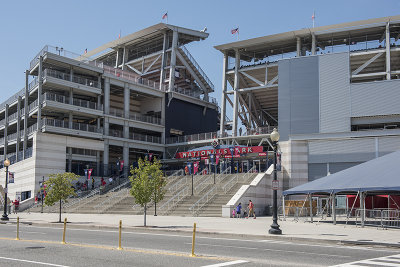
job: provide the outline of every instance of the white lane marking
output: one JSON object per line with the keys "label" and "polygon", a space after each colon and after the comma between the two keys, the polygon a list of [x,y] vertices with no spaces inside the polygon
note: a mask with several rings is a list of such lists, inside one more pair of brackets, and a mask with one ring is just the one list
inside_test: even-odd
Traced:
{"label": "white lane marking", "polygon": [[366,264],[376,266],[387,266],[400,267],[400,254],[396,254],[398,255],[394,255],[388,256],[375,258],[357,261],[347,263],[333,266],[331,267],[336,267],[361,266],[365,266],[362,264]]}
{"label": "white lane marking", "polygon": [[243,263],[247,263],[249,261],[239,260],[235,260],[237,261],[232,261],[228,262],[215,264],[211,265],[206,265],[202,267],[218,267],[227,266],[239,264]]}
{"label": "white lane marking", "polygon": [[[221,240],[231,241],[250,242],[272,243],[285,244],[297,246],[303,246],[301,245],[308,246],[316,247],[335,248],[343,248],[357,250],[369,250],[386,252],[389,250],[397,250],[388,248],[384,249],[380,249],[371,247],[355,247],[344,245],[334,245],[316,244],[298,243],[285,241],[275,240],[256,240],[234,239],[230,238],[208,237],[197,237],[197,239]],[[188,238],[192,239],[192,236],[186,236],[174,234],[151,233],[137,232],[124,232],[124,234],[141,235],[167,236],[172,237]],[[118,231],[116,230],[79,229],[70,228],[68,231],[78,231],[95,232],[118,233]],[[43,226],[33,226],[29,225],[28,227],[34,228],[55,229],[62,229],[58,228]],[[11,226],[9,225],[3,225],[6,226]]]}
{"label": "white lane marking", "polygon": [[[39,234],[46,235],[46,233],[42,232],[38,232],[24,231],[20,231],[20,233],[24,233],[35,234]],[[14,231],[15,233],[18,231]]]}
{"label": "white lane marking", "polygon": [[[272,251],[281,252],[290,252],[304,254],[320,255],[325,256],[344,257],[353,257],[351,256],[339,255],[331,254],[317,253],[311,252],[293,251],[288,250],[270,249],[261,248],[247,247],[242,247],[225,245],[207,244],[202,244],[196,243],[196,246],[218,247],[235,248],[243,249],[256,250]],[[184,243],[189,245],[192,243]]]}
{"label": "white lane marking", "polygon": [[68,267],[70,266],[62,265],[61,265],[49,263],[34,261],[19,259],[13,258],[1,257],[0,255],[0,259],[10,260],[11,261],[15,261],[31,263],[45,265],[49,266],[64,267]]}

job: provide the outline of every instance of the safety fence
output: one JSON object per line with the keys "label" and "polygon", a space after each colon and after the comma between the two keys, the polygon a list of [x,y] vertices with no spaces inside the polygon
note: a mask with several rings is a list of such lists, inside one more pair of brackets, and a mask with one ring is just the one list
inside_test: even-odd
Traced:
{"label": "safety fence", "polygon": [[372,226],[384,228],[400,228],[400,210],[394,209],[355,209],[355,219],[356,225],[364,226],[364,225],[368,226]]}

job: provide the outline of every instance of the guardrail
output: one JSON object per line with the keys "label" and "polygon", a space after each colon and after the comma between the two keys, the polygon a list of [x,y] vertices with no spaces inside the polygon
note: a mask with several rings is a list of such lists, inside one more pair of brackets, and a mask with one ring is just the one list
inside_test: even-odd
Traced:
{"label": "guardrail", "polygon": [[[239,174],[235,174],[222,188],[222,189],[224,192],[225,193],[229,192],[234,186],[238,183],[240,176]],[[245,181],[252,175],[254,170],[256,167],[257,166],[253,166],[252,168],[248,170],[246,174],[243,176],[243,180]]]}
{"label": "guardrail", "polygon": [[212,200],[217,193],[217,186],[215,185],[205,194],[193,205],[188,209],[192,212],[192,213],[194,216],[198,215],[198,213],[201,209],[203,207],[211,200]]}
{"label": "guardrail", "polygon": [[189,195],[189,188],[187,187],[185,187],[177,193],[159,208],[160,211],[162,211],[162,214],[165,214],[172,209],[187,196]]}
{"label": "guardrail", "polygon": [[93,190],[90,193],[84,196],[77,199],[76,200],[66,204],[62,207],[65,209],[70,208],[70,207],[75,206],[72,210],[75,210],[80,205],[82,201],[86,200],[91,197],[95,196],[95,195],[100,193],[100,189],[98,188]]}
{"label": "guardrail", "polygon": [[188,183],[188,178],[186,175],[184,178],[180,179],[173,184],[173,185],[168,188],[168,191],[172,194],[176,193],[179,190]]}
{"label": "guardrail", "polygon": [[[394,209],[356,209],[356,225],[363,225],[379,227],[386,229],[387,228],[400,228],[400,210]],[[364,216],[364,220],[362,220],[362,216]]]}
{"label": "guardrail", "polygon": [[198,193],[204,190],[207,186],[207,185],[212,184],[213,184],[213,176],[209,176],[207,177],[194,188],[194,191]]}
{"label": "guardrail", "polygon": [[230,175],[231,171],[231,167],[229,167],[224,170],[224,171],[217,175],[215,179],[216,183],[220,183],[218,182],[222,181],[223,177],[224,174],[228,174],[228,171]]}
{"label": "guardrail", "polygon": [[120,198],[122,198],[128,195],[129,195],[129,189],[125,190],[123,190],[130,182],[130,180],[128,180],[126,181],[120,185],[108,191],[107,193],[114,192],[118,191],[118,193],[114,194],[113,193],[111,197],[109,197],[95,206],[94,205],[94,209],[99,210],[102,212],[113,206],[114,202],[113,204],[114,199],[122,197]]}

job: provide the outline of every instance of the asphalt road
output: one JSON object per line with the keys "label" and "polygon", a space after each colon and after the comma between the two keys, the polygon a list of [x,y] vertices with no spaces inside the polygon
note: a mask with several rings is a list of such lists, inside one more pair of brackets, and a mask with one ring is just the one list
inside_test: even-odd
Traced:
{"label": "asphalt road", "polygon": [[81,229],[67,228],[66,237],[66,245],[61,244],[62,236],[62,228],[56,228],[20,225],[20,241],[14,240],[16,236],[16,224],[0,224],[0,266],[143,266],[206,266],[210,265],[223,266],[329,266],[363,260],[400,254],[400,250],[375,247],[360,247],[350,246],[265,240],[251,240],[202,236],[197,236],[195,248],[196,257],[190,257],[192,236],[186,233],[148,232],[134,232],[122,231],[122,244],[123,250],[117,250],[118,244],[118,230]]}

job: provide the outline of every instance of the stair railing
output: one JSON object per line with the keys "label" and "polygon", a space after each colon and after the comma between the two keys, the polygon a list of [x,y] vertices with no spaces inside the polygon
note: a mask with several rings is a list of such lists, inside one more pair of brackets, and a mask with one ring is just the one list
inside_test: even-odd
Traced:
{"label": "stair railing", "polygon": [[197,216],[199,211],[214,198],[217,193],[217,186],[215,185],[194,204],[188,209],[192,212],[193,216]]}
{"label": "stair railing", "polygon": [[[114,194],[113,193],[111,197],[109,197],[95,206],[94,205],[94,209],[100,209],[105,210],[110,207],[113,200],[117,197],[121,196],[124,193],[120,193],[125,191],[121,190],[123,188],[128,184],[130,183],[130,180],[127,180],[118,186],[114,188],[107,192],[107,193],[114,192],[118,191],[118,193]],[[129,192],[129,191],[130,190],[126,191]]]}
{"label": "stair railing", "polygon": [[188,183],[188,178],[186,175],[184,178],[180,179],[173,184],[173,185],[168,188],[168,191],[172,194],[176,193],[179,190],[185,185]]}
{"label": "stair railing", "polygon": [[187,49],[185,46],[180,46],[181,49],[184,53],[189,59],[197,70],[198,70],[201,75],[212,89],[213,90],[214,90],[214,86],[210,79],[208,77],[202,69],[194,58],[191,54]]}
{"label": "stair railing", "polygon": [[224,173],[225,174],[227,174],[231,172],[231,167],[226,168],[223,172],[222,172],[216,176],[216,183],[220,183],[218,182],[222,181]]}
{"label": "stair railing", "polygon": [[[235,174],[222,188],[222,189],[224,192],[225,193],[229,192],[233,187],[235,185],[239,182],[240,175],[239,174]],[[246,174],[243,176],[243,180],[245,181],[252,175],[255,168],[255,166],[252,167],[252,168],[248,170]]]}
{"label": "stair railing", "polygon": [[74,209],[75,209],[79,206],[82,201],[87,200],[87,199],[92,197],[100,193],[100,189],[99,188],[92,190],[90,193],[84,196],[77,199],[76,200],[66,204],[63,207],[64,209],[69,208],[73,206],[75,206]]}
{"label": "stair railing", "polygon": [[184,188],[169,199],[169,200],[159,207],[159,209],[161,212],[161,214],[165,214],[169,211],[177,206],[177,204],[181,202],[185,197],[189,195],[189,187],[184,187]]}

